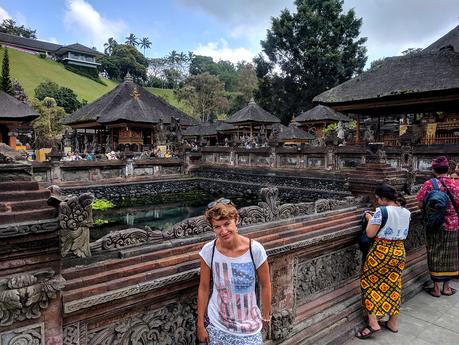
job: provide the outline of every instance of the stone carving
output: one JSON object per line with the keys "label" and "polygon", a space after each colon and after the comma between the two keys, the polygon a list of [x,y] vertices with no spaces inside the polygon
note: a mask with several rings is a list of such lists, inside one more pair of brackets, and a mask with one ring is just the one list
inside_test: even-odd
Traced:
{"label": "stone carving", "polygon": [[33,273],[23,273],[6,277],[0,280],[0,326],[7,326],[12,324],[13,322],[39,318],[41,316],[41,312],[47,308],[50,300],[56,297],[57,293],[64,287],[65,280],[59,276],[54,276],[53,270]]}
{"label": "stone carving", "polygon": [[280,312],[272,314],[271,325],[271,334],[273,340],[280,340],[286,338],[292,329],[293,325],[294,316],[292,310],[283,310]]}
{"label": "stone carving", "polygon": [[60,224],[56,221],[46,222],[37,222],[33,224],[18,225],[12,224],[14,225],[6,225],[6,227],[0,227],[0,238],[31,234],[54,231],[58,229]]}
{"label": "stone carving", "polygon": [[194,298],[191,302],[177,302],[171,303],[159,309],[146,311],[142,314],[137,315],[127,318],[103,328],[101,328],[88,332],[88,345],[148,345],[152,344],[173,345],[194,345],[196,341],[195,314],[197,302]]}
{"label": "stone carving", "polygon": [[94,198],[92,194],[86,193],[77,196],[70,196],[63,201],[59,206],[59,223],[62,229],[61,232],[61,253],[64,258],[69,252],[80,257],[87,257],[91,256],[89,242],[89,230],[93,223],[91,202]]}
{"label": "stone carving", "polygon": [[174,224],[171,228],[164,231],[162,236],[166,239],[177,238],[181,238],[198,235],[212,230],[211,226],[203,216],[199,216],[195,217],[189,218],[178,223]]}
{"label": "stone carving", "polygon": [[426,241],[425,236],[425,232],[422,223],[422,217],[420,212],[412,215],[412,219],[407,239],[405,241],[405,247],[407,252],[411,252],[411,251],[419,248],[425,245]]}
{"label": "stone carving", "polygon": [[294,285],[296,290],[295,297],[297,302],[303,302],[312,299],[316,293],[326,291],[335,287],[344,281],[351,278],[356,277],[359,273],[361,265],[361,254],[357,246],[352,246],[339,251],[313,258],[313,259],[297,263],[294,272]]}
{"label": "stone carving", "polygon": [[26,161],[27,157],[27,154],[23,151],[18,151],[4,143],[0,143],[0,163],[13,163],[16,161]]}
{"label": "stone carving", "polygon": [[0,334],[0,345],[45,345],[44,336],[44,328],[43,324],[35,324],[29,326],[18,329],[16,329],[6,332]]}
{"label": "stone carving", "polygon": [[64,326],[63,331],[63,345],[87,345],[87,326],[85,322],[77,322],[75,323]]}
{"label": "stone carving", "polygon": [[149,243],[149,244],[158,243],[162,242],[163,235],[161,231],[157,230],[152,230],[150,227],[146,226],[145,229],[131,228],[123,230],[117,231],[113,231],[94,242],[90,244],[91,252],[97,252],[107,250],[118,249]]}

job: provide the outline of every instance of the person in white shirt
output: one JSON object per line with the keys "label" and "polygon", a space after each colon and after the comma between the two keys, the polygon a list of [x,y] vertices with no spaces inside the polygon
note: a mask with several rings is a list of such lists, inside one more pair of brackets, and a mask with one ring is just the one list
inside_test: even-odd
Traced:
{"label": "person in white shirt", "polygon": [[[270,319],[271,295],[271,285],[266,251],[261,244],[238,233],[237,225],[239,221],[237,210],[230,200],[222,198],[209,204],[204,216],[212,226],[216,239],[204,245],[199,254],[201,258],[200,267],[200,281],[198,293],[197,326],[197,336],[199,341],[212,345],[222,344],[229,345],[259,345],[263,343],[261,333],[262,327],[269,327]],[[261,292],[261,299],[262,311],[258,308],[255,288],[257,276]]]}
{"label": "person in white shirt", "polygon": [[[406,203],[405,199],[390,185],[383,183],[375,189],[376,199],[380,207],[376,208],[374,214],[368,213],[365,216],[368,222],[366,230],[367,236],[375,239],[366,257],[361,274],[360,282],[362,297],[362,307],[368,315],[368,325],[355,334],[357,338],[366,339],[381,330],[381,326],[394,333],[398,332],[397,318],[400,312],[402,281],[402,272],[405,266],[406,254],[403,242],[408,235],[411,215],[410,211],[404,207]],[[389,316],[388,321],[378,323],[378,317]],[[387,213],[387,218],[383,227],[383,208]]]}

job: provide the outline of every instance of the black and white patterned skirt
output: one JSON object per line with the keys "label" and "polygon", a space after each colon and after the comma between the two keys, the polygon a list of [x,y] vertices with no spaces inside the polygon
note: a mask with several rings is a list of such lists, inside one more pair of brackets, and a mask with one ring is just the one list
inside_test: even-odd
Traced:
{"label": "black and white patterned skirt", "polygon": [[208,344],[211,345],[262,345],[263,343],[261,332],[259,332],[253,335],[241,336],[236,336],[220,330],[211,324],[207,325],[207,329],[210,341]]}

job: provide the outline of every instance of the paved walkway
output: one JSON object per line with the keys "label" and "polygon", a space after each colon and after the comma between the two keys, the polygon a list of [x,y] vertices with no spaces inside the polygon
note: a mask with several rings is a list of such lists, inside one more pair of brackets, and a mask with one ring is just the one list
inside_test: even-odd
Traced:
{"label": "paved walkway", "polygon": [[[355,338],[344,344],[347,345],[360,345],[364,344],[383,345],[459,345],[459,291],[453,296],[449,297],[443,296],[439,298],[430,297],[426,292],[421,292],[401,306],[401,313],[399,317],[399,332],[394,334],[387,330],[382,329],[382,331],[374,335],[372,339],[359,340]],[[451,283],[451,286],[459,290],[459,283],[457,280]]]}

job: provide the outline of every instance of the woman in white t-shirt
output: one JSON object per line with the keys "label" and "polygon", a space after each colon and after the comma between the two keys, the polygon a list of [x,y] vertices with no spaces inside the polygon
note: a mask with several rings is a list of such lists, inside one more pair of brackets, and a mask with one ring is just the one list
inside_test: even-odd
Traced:
{"label": "woman in white t-shirt", "polygon": [[[360,284],[362,295],[362,307],[368,315],[368,325],[358,332],[355,336],[361,339],[369,338],[372,334],[381,330],[381,326],[394,333],[398,332],[397,318],[400,311],[402,282],[402,272],[405,266],[406,255],[403,241],[405,240],[408,234],[410,223],[410,211],[403,207],[406,203],[405,199],[391,186],[387,184],[381,184],[375,191],[377,201],[379,205],[373,215],[369,212],[365,214],[368,224],[366,230],[367,236],[375,239],[366,257],[361,274]],[[378,323],[378,317],[389,316],[389,320]]]}
{"label": "woman in white t-shirt", "polygon": [[[216,239],[204,245],[199,254],[201,258],[200,267],[200,281],[198,293],[197,328],[198,340],[207,344],[244,345],[258,345],[263,343],[260,329],[270,324],[271,288],[267,256],[262,244],[238,234],[237,225],[239,221],[237,210],[230,200],[222,198],[209,204],[205,214],[215,233]],[[255,289],[255,283],[257,276],[261,292],[262,313],[257,305]],[[208,324],[204,325],[207,311]]]}

